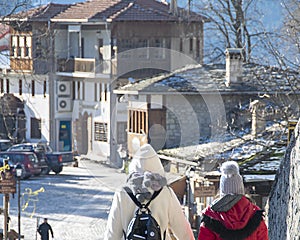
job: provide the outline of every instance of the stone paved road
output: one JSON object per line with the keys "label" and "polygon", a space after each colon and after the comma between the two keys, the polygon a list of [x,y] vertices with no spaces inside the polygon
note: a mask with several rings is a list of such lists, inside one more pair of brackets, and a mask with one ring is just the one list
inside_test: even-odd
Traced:
{"label": "stone paved road", "polygon": [[[51,175],[37,177],[27,180],[21,181],[21,204],[24,209],[21,213],[21,233],[25,236],[24,240],[34,240],[39,238],[36,234],[36,227],[38,219],[41,223],[43,217],[47,217],[54,230],[55,240],[83,240],[81,239],[95,240],[102,239],[103,232],[105,227],[107,216],[115,189],[120,187],[126,182],[126,174],[120,172],[119,170],[111,168],[99,163],[87,160],[81,160],[78,168],[72,167],[65,167],[63,171],[58,175],[50,174]],[[18,214],[17,203],[17,193],[14,198],[10,197],[10,206],[11,228],[18,230],[17,216]],[[0,228],[3,228],[3,215],[0,215]],[[0,204],[3,205],[1,198]]]}

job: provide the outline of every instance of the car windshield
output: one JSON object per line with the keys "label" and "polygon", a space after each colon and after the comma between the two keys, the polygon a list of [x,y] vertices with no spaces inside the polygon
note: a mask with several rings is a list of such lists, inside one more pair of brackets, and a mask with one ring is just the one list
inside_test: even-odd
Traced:
{"label": "car windshield", "polygon": [[33,149],[34,148],[30,145],[20,145],[16,146],[12,146],[11,148],[8,149],[11,150],[15,151],[18,150],[25,150],[32,151]]}

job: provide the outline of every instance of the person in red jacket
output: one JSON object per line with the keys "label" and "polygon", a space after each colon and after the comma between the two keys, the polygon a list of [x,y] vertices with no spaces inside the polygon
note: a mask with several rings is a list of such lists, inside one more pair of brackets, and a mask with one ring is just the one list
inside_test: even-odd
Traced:
{"label": "person in red jacket", "polygon": [[249,199],[245,196],[243,180],[239,172],[239,165],[234,161],[228,161],[223,163],[221,167],[220,190],[220,198],[216,199],[212,204],[205,209],[202,214],[202,219],[199,231],[198,240],[268,240],[268,230],[264,218],[264,212]]}

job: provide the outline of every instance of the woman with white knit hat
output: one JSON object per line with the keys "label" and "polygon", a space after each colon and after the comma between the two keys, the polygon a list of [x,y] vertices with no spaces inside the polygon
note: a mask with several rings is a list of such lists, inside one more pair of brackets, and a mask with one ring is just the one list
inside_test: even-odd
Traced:
{"label": "woman with white knit hat", "polygon": [[203,216],[198,236],[198,240],[268,240],[268,230],[264,220],[263,211],[257,206],[244,196],[245,192],[244,191],[243,179],[239,172],[239,165],[234,161],[228,161],[223,163],[221,167],[220,190],[220,198],[215,201],[203,211]]}
{"label": "woman with white knit hat", "polygon": [[[159,194],[152,200],[149,206],[152,215],[155,219],[160,227],[162,240],[172,240],[167,229],[170,229],[176,240],[193,240],[195,239],[189,223],[185,217],[178,199],[172,189],[167,186],[167,182],[165,176],[165,171],[157,154],[150,144],[144,144],[137,152],[134,156],[129,166],[129,176],[127,180],[127,189],[129,188],[141,204],[149,201],[155,192],[160,190]],[[115,193],[109,215],[104,240],[118,240],[125,239],[127,228],[131,219],[134,217],[137,207],[124,188],[123,188]]]}

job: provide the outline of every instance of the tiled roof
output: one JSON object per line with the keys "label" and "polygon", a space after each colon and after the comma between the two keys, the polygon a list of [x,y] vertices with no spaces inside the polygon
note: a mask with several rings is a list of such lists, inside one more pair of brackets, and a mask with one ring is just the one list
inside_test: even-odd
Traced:
{"label": "tiled roof", "polygon": [[271,93],[278,93],[282,92],[287,93],[293,93],[300,94],[300,81],[299,74],[294,72],[283,71],[276,68],[269,67],[253,64],[247,64],[243,66],[243,75],[239,82],[235,84],[230,84],[230,86],[226,86],[225,81],[225,65],[204,65],[199,67],[199,65],[186,70],[182,70],[152,78],[141,80],[118,88],[115,92],[135,92],[147,94],[148,93],[159,92],[163,94],[176,93],[184,93],[194,94],[215,92],[217,91],[224,94],[228,93],[242,94],[247,93],[251,94],[256,93],[266,94]]}
{"label": "tiled roof", "polygon": [[45,5],[41,6],[14,14],[8,16],[3,19],[10,21],[11,20],[17,20],[36,21],[47,21],[59,13],[65,10],[72,5],[70,4],[59,4],[52,3]]}
{"label": "tiled roof", "polygon": [[[183,15],[177,16],[172,15],[169,11],[169,4],[160,2],[153,0],[92,0],[85,2],[76,4],[60,14],[53,18],[52,21],[65,21],[77,19],[80,21],[84,20],[89,21],[104,21],[108,20],[115,21],[177,21],[183,18]],[[203,21],[204,18],[192,12],[190,15],[189,21]],[[185,11],[181,9],[179,12],[183,13]]]}

